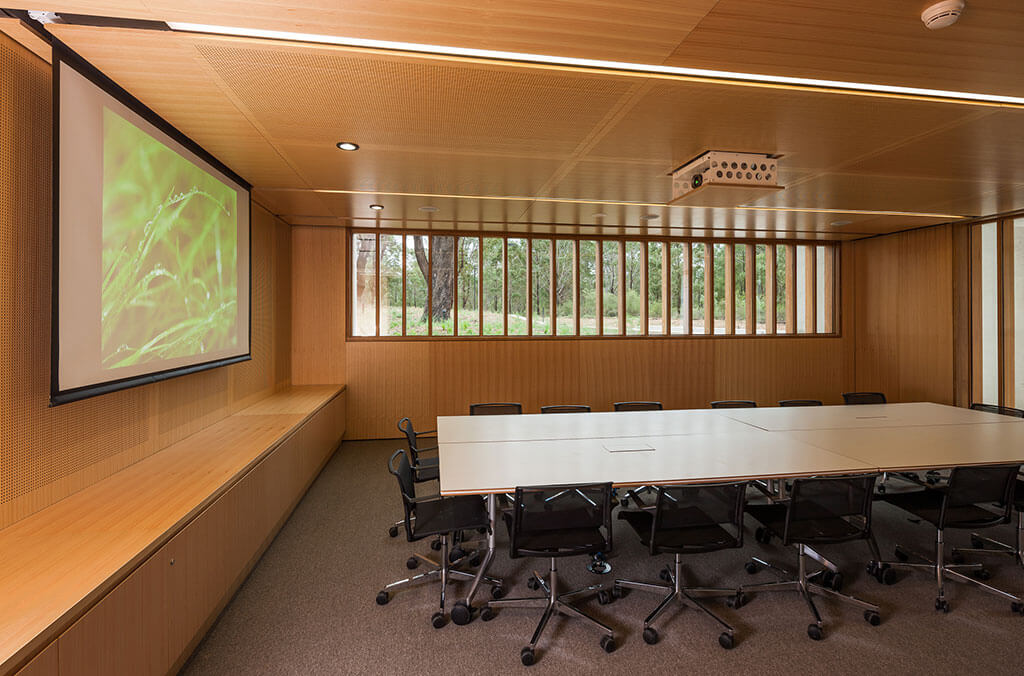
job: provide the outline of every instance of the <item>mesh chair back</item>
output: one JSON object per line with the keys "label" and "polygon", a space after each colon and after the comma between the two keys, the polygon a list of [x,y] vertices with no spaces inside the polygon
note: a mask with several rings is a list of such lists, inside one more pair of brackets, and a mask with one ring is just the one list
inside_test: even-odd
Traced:
{"label": "mesh chair back", "polygon": [[841,394],[844,400],[844,404],[849,405],[884,404],[887,403],[884,393],[878,392],[848,392]]}
{"label": "mesh chair back", "polygon": [[551,405],[547,406],[541,406],[540,413],[545,414],[572,413],[590,412],[592,408],[588,405]]}
{"label": "mesh chair back", "polygon": [[415,512],[415,484],[413,471],[407,454],[404,449],[398,449],[390,457],[388,461],[388,471],[394,475],[398,482],[405,512],[405,527],[408,541],[414,541],[412,528]]}
{"label": "mesh chair back", "polygon": [[[612,545],[611,524],[611,483],[546,486],[517,487],[514,496],[510,534],[510,557],[515,558],[522,556],[567,556],[610,550]],[[557,499],[548,500],[557,495]]]}
{"label": "mesh chair back", "polygon": [[[660,486],[655,506],[649,545],[650,553],[681,553],[742,546],[743,534],[743,518],[747,482],[682,486]],[[690,532],[690,537],[682,539],[672,530],[685,529]],[[722,535],[730,536],[728,543],[714,548],[716,542],[723,542]]]}
{"label": "mesh chair back", "polygon": [[819,400],[809,399],[791,399],[787,400],[780,400],[777,404],[781,407],[799,407],[818,406],[822,406],[823,402]]}
{"label": "mesh chair back", "polygon": [[721,400],[709,402],[712,409],[746,408],[753,408],[757,407],[756,401],[747,400]]}
{"label": "mesh chair back", "polygon": [[1024,418],[1024,410],[1011,407],[979,403],[972,403],[969,409],[973,410],[986,412],[1016,417],[1020,418]]}
{"label": "mesh chair back", "polygon": [[617,402],[613,404],[614,411],[618,412],[629,411],[644,411],[663,410],[662,402],[654,401],[629,401],[625,402]]}
{"label": "mesh chair back", "polygon": [[795,479],[793,483],[783,536],[784,544],[789,544],[792,538],[798,538],[801,543],[822,542],[838,542],[866,537],[870,530],[873,491],[876,475],[847,476]]}
{"label": "mesh chair back", "polygon": [[[979,527],[985,525],[1009,522],[1012,506],[1016,477],[1021,465],[998,465],[996,466],[956,467],[951,471],[939,519],[938,528],[955,527]],[[961,521],[956,518],[957,512],[955,508],[972,505],[988,505],[993,502],[1000,506],[1000,514],[992,513],[992,520],[986,519],[977,520],[977,510],[965,511],[968,521]]]}
{"label": "mesh chair back", "polygon": [[499,403],[483,403],[471,404],[469,408],[470,415],[516,415],[522,413],[522,405],[519,403]]}
{"label": "mesh chair back", "polygon": [[406,417],[400,420],[397,425],[399,430],[404,434],[407,440],[409,451],[412,456],[412,464],[418,464],[418,445],[417,434],[410,419]]}

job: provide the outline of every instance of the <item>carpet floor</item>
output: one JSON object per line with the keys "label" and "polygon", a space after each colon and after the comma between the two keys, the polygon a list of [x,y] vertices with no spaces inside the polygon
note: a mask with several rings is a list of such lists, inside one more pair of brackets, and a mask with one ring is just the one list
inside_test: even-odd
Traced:
{"label": "carpet floor", "polygon": [[[375,595],[387,583],[408,576],[405,561],[414,552],[431,555],[428,543],[388,537],[386,528],[402,515],[396,482],[384,465],[399,441],[346,442],[333,457],[181,672],[189,676],[236,674],[443,674],[522,669],[519,657],[539,618],[539,610],[502,609],[492,621],[434,629],[429,620],[439,601],[436,582],[400,590],[385,607],[376,605]],[[934,611],[934,582],[930,575],[900,571],[898,584],[883,587],[864,571],[870,553],[865,543],[856,542],[820,549],[844,570],[844,591],[882,606],[882,625],[869,626],[858,609],[825,599],[817,600],[825,622],[825,639],[813,642],[805,632],[811,616],[803,600],[795,593],[752,594],[748,604],[735,611],[716,598],[707,603],[736,629],[736,647],[727,651],[718,645],[719,626],[702,613],[680,606],[663,614],[658,623],[660,642],[648,646],[641,637],[643,619],[661,600],[657,595],[635,591],[607,606],[590,599],[581,606],[616,630],[618,650],[606,655],[599,646],[600,633],[586,624],[564,617],[553,618],[540,643],[532,672],[563,674],[606,671],[652,673],[668,668],[709,674],[728,673],[916,674],[951,673],[1024,674],[1024,617],[1010,613],[1010,603],[966,584],[947,582],[948,615]],[[793,569],[795,550],[755,542],[749,516],[744,548],[684,558],[684,570],[694,586],[733,586],[776,579],[769,571],[747,574],[743,564],[753,555]],[[558,571],[566,589],[623,578],[658,582],[658,572],[672,557],[650,557],[626,523],[615,519],[613,573],[599,577],[585,570],[586,558],[563,558]],[[876,502],[873,526],[884,556],[891,556],[896,541],[922,552],[930,552],[935,530],[889,505]],[[533,568],[545,572],[546,560],[508,559],[506,534],[501,527],[492,574],[503,577],[508,596],[533,596],[525,584]],[[1024,572],[1007,556],[986,556],[969,561],[983,561],[992,573],[991,584],[1016,593],[1024,592]],[[986,535],[1009,542],[1015,533],[1010,525],[987,530]],[[968,532],[947,532],[947,546],[968,544]],[[465,592],[469,583],[455,582],[448,595],[451,602]]]}

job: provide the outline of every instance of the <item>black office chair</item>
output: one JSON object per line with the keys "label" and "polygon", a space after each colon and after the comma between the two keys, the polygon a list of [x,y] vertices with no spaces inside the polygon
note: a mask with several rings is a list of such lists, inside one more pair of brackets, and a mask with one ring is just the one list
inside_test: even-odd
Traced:
{"label": "black office chair", "polygon": [[618,412],[635,411],[658,411],[663,410],[663,406],[661,402],[653,401],[625,401],[623,402],[614,402],[613,407],[614,411]]}
{"label": "black office chair", "polygon": [[[410,419],[406,416],[397,423],[398,430],[403,433],[407,440],[408,450],[414,480],[416,483],[439,479],[438,456],[421,457],[420,453],[438,450],[436,446],[425,446],[421,445],[420,437],[436,433],[436,429],[424,432],[416,432]],[[404,519],[396,522],[387,530],[390,537],[397,537],[400,528],[404,523]],[[439,540],[435,549],[440,548]]]}
{"label": "black office chair", "polygon": [[[560,592],[556,559],[561,557],[591,555],[600,551],[610,551],[612,546],[611,509],[611,483],[526,487],[516,487],[512,512],[504,515],[510,538],[510,558],[537,557],[550,558],[550,570],[547,579],[535,572],[527,584],[532,589],[542,588],[544,596],[489,601],[481,613],[481,619],[488,621],[495,617],[495,609],[505,607],[545,609],[528,645],[521,649],[521,661],[526,667],[534,663],[536,646],[550,617],[557,613],[584,620],[600,628],[603,633],[600,645],[607,653],[616,649],[613,630],[570,603],[569,599],[597,593],[603,589],[603,585],[593,585],[569,592]],[[548,500],[549,496],[569,490],[563,499],[553,502]]]}
{"label": "black office chair", "polygon": [[549,405],[540,407],[540,413],[545,414],[576,413],[591,412],[591,407],[588,405]]}
{"label": "black office chair", "polygon": [[721,647],[728,649],[734,646],[734,629],[695,597],[730,597],[729,605],[734,607],[741,598],[737,589],[687,587],[683,585],[682,555],[742,547],[746,482],[738,483],[661,487],[653,510],[621,511],[618,516],[633,528],[652,556],[664,553],[674,554],[674,566],[665,566],[660,572],[660,578],[670,584],[657,584],[618,579],[613,589],[613,597],[622,596],[622,588],[668,593],[644,621],[642,636],[647,644],[656,644],[660,636],[652,624],[675,601],[702,611],[719,623],[724,630],[718,638]]}
{"label": "black office chair", "polygon": [[879,551],[871,530],[872,496],[875,475],[847,476],[794,479],[789,500],[763,505],[748,505],[746,511],[763,525],[754,533],[758,542],[769,543],[772,537],[779,537],[784,545],[796,545],[798,553],[798,571],[796,575],[756,557],[746,564],[747,573],[756,573],[761,565],[781,572],[792,579],[780,582],[741,586],[740,606],[744,602],[743,595],[750,592],[795,590],[803,596],[816,620],[806,628],[809,638],[820,641],[824,634],[821,616],[813,601],[813,595],[825,596],[863,609],[865,621],[874,626],[881,622],[878,606],[841,593],[842,575],[825,568],[808,574],[805,561],[810,555],[809,546],[838,543],[861,539],[866,540],[876,561],[879,557]]}
{"label": "black office chair", "polygon": [[777,402],[780,407],[799,407],[820,406],[824,405],[822,401],[813,399],[790,399],[786,400],[781,400]]}
{"label": "black office chair", "polygon": [[[429,536],[440,535],[441,543],[441,562],[419,555],[409,559],[406,566],[412,569],[416,568],[421,560],[432,566],[430,570],[405,579],[388,584],[377,594],[376,601],[379,605],[387,604],[393,590],[439,575],[441,585],[440,596],[440,610],[432,615],[431,620],[435,628],[443,627],[447,622],[446,611],[446,588],[450,577],[474,578],[473,574],[450,567],[450,563],[461,564],[467,557],[460,557],[454,562],[449,562],[449,535],[462,530],[489,527],[489,517],[482,497],[476,495],[443,497],[438,495],[416,497],[414,474],[406,451],[399,449],[392,454],[388,462],[388,470],[397,478],[405,512],[405,528],[408,542],[413,542]],[[502,580],[486,576],[482,579],[492,586],[492,596],[500,597],[503,593]]]}
{"label": "black office chair", "polygon": [[[1016,538],[1015,545],[1009,545],[997,540],[971,533],[972,548],[953,548],[952,553],[952,558],[955,564],[963,561],[963,553],[988,554],[1002,554],[1014,557],[1018,565],[1024,566],[1024,481],[1018,476],[1015,485],[1013,506],[1017,513]],[[970,409],[1020,418],[1024,418],[1024,410],[1010,407],[978,403],[973,403]],[[995,549],[985,549],[986,543],[995,547]]]}
{"label": "black office chair", "polygon": [[[935,560],[897,545],[896,550],[897,561],[881,562],[894,568],[925,569],[937,580],[936,610],[948,612],[950,607],[945,595],[943,580],[948,579],[974,584],[988,592],[1011,600],[1011,611],[1024,615],[1024,598],[996,588],[984,582],[990,576],[981,564],[944,563],[944,531],[949,528],[960,529],[978,529],[1008,523],[1013,505],[1013,492],[1020,465],[995,465],[991,466],[956,467],[951,471],[948,483],[942,488],[925,487],[921,490],[887,495],[884,500],[932,524],[936,529]],[[963,570],[973,570],[977,580],[964,575]],[[993,502],[1001,506],[997,513],[990,510]],[[920,559],[925,563],[909,563],[910,556]]]}
{"label": "black office chair", "polygon": [[744,400],[720,400],[710,402],[710,408],[715,409],[751,408],[757,407],[756,401]]}
{"label": "black office chair", "polygon": [[522,414],[522,405],[519,403],[478,403],[470,405],[469,410],[470,415],[513,415]]}
{"label": "black office chair", "polygon": [[887,403],[886,396],[880,392],[846,392],[841,394],[846,405],[858,405],[881,404]]}

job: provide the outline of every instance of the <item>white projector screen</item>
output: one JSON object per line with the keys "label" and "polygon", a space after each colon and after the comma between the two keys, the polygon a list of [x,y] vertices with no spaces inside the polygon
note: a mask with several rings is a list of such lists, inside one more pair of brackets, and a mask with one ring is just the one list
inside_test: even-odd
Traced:
{"label": "white projector screen", "polygon": [[250,353],[250,186],[206,152],[65,47],[54,46],[55,222],[51,403],[57,404],[247,359]]}

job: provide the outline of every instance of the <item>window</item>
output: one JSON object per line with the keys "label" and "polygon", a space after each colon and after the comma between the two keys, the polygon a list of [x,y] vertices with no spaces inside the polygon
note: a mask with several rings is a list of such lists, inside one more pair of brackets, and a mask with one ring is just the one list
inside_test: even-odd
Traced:
{"label": "window", "polygon": [[[409,233],[361,230],[352,233],[349,266],[350,336],[390,338],[438,337],[455,339],[494,336],[546,338],[600,336],[631,337],[731,335],[745,336],[786,334],[829,335],[835,333],[836,245],[830,244],[749,243],[744,241],[713,242],[659,238],[643,239],[595,238]],[[980,359],[988,369],[978,382],[998,382],[998,332],[989,319],[979,325]],[[979,290],[991,296],[996,277],[995,223],[979,231],[975,246],[991,271]],[[1024,218],[1009,245],[1024,267]],[[1024,326],[1024,279],[1020,293],[1007,296],[1022,299],[1012,306]],[[1024,395],[1024,360],[1010,376]],[[979,317],[993,315],[994,299],[983,306]]]}

